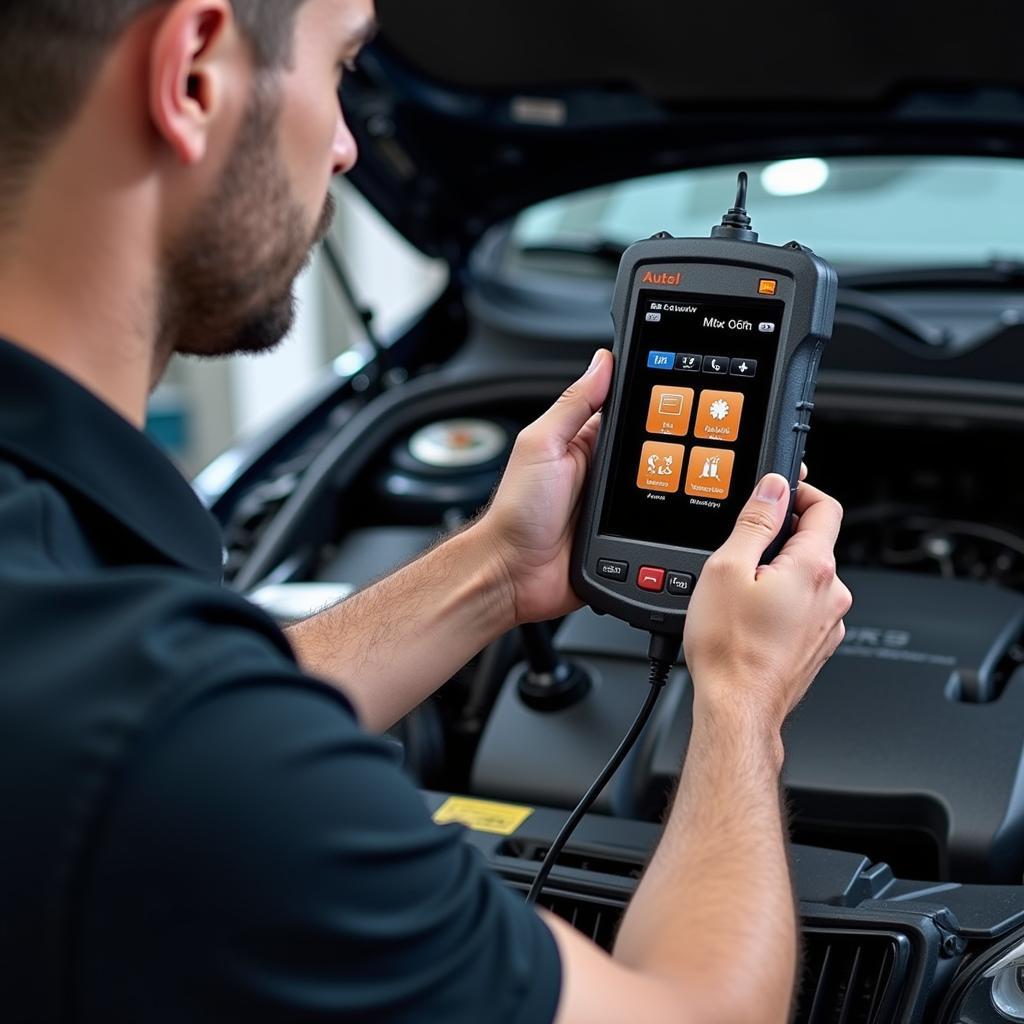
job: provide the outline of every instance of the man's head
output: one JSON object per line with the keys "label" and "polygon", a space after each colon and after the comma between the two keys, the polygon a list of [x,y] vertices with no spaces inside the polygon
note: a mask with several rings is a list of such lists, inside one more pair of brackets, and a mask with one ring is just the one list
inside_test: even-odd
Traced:
{"label": "man's head", "polygon": [[272,348],[288,330],[293,316],[292,286],[315,241],[326,231],[333,209],[328,196],[329,178],[355,163],[355,145],[341,115],[337,95],[342,69],[354,59],[372,29],[372,0],[52,0],[2,0],[0,18],[0,229],[16,226],[27,212],[46,204],[54,165],[73,151],[86,180],[99,180],[102,193],[145,194],[156,230],[144,246],[154,262],[154,339],[160,351],[215,355]]}

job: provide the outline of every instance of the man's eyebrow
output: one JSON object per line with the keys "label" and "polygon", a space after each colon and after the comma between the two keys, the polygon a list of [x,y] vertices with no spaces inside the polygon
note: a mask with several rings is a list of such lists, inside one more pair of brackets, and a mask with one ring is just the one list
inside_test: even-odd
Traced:
{"label": "man's eyebrow", "polygon": [[353,33],[348,40],[348,46],[352,49],[360,49],[370,44],[378,34],[380,27],[377,18],[370,18],[358,29]]}

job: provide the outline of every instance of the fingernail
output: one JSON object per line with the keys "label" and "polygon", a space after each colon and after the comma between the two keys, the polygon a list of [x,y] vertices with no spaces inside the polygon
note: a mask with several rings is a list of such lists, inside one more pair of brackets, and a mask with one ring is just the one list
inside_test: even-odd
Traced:
{"label": "fingernail", "polygon": [[603,350],[598,350],[594,355],[585,376],[592,374],[598,367],[601,361]]}
{"label": "fingernail", "polygon": [[756,499],[774,504],[779,502],[788,494],[788,486],[785,480],[779,475],[771,474],[762,479],[754,495]]}

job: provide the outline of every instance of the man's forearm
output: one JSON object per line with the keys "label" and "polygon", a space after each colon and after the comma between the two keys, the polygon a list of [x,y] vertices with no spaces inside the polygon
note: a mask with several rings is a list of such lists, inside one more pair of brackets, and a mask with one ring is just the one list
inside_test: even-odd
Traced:
{"label": "man's forearm", "polygon": [[304,669],[338,685],[352,699],[366,728],[382,732],[423,701],[487,644],[515,625],[512,586],[484,531],[479,524],[450,539],[410,565],[329,610],[286,631]]}
{"label": "man's forearm", "polygon": [[625,917],[614,953],[625,964],[676,982],[688,1000],[707,1004],[697,1020],[756,1020],[762,1022],[787,1021],[793,990],[797,947],[796,918],[780,804],[779,784],[782,750],[778,734],[739,710],[706,709],[696,702],[692,734],[680,788],[659,847]]}

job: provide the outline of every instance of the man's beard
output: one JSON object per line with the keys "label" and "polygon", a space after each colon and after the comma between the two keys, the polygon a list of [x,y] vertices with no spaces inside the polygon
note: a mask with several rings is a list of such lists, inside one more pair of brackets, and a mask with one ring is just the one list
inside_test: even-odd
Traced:
{"label": "man's beard", "polygon": [[257,88],[218,188],[166,254],[158,349],[168,357],[173,353],[213,357],[267,352],[277,346],[291,330],[295,317],[294,280],[310,262],[313,248],[328,234],[335,212],[335,202],[330,195],[311,239],[305,211],[292,194],[286,172],[277,154],[276,131],[279,103]]}

